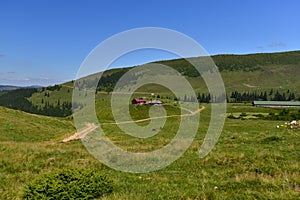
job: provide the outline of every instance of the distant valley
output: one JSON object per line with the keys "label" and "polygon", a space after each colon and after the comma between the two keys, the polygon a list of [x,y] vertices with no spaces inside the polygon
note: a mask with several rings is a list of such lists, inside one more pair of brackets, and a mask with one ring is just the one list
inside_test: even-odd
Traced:
{"label": "distant valley", "polygon": [[0,85],[0,91],[8,91],[13,90],[21,88],[17,86],[5,85]]}

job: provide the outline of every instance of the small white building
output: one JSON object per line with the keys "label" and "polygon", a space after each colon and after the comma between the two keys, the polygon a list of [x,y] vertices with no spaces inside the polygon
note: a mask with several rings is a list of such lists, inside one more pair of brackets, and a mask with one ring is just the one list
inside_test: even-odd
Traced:
{"label": "small white building", "polygon": [[151,100],[153,101],[149,101],[148,104],[151,105],[162,105],[162,102],[158,100]]}
{"label": "small white building", "polygon": [[297,123],[297,121],[295,120],[293,120],[289,123],[292,125],[296,125]]}

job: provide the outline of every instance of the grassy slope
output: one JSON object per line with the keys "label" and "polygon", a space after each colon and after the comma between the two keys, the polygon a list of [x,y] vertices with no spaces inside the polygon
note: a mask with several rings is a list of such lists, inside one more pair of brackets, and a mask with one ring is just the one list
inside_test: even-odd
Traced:
{"label": "grassy slope", "polygon": [[243,92],[241,91],[269,91],[272,89],[286,92],[289,89],[295,92],[299,97],[300,93],[299,87],[300,83],[299,75],[300,77],[300,65],[296,66],[297,65],[280,65],[276,66],[265,66],[261,68],[263,69],[251,72],[222,72],[222,77],[224,81],[227,92],[235,90]]}
{"label": "grassy slope", "polygon": [[36,115],[25,113],[21,111],[18,111],[0,107],[0,140],[3,141],[28,142],[47,141],[52,140],[54,141],[60,139],[69,134],[75,131],[72,124],[70,120]]}
{"label": "grassy slope", "polygon": [[80,143],[65,145],[59,142],[63,138],[74,133],[75,131],[72,122],[68,119],[40,116],[0,107],[0,199],[19,199],[23,189],[24,184],[30,181],[40,173],[45,173],[54,169],[61,168],[68,166],[73,166],[81,162],[86,162],[78,159],[84,158],[86,154]]}

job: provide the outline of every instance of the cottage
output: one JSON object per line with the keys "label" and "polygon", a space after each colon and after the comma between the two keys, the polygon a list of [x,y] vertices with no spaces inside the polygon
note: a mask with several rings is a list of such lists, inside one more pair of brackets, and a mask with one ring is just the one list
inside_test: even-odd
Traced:
{"label": "cottage", "polygon": [[135,98],[132,100],[132,104],[135,105],[141,105],[146,104],[146,99],[144,98]]}

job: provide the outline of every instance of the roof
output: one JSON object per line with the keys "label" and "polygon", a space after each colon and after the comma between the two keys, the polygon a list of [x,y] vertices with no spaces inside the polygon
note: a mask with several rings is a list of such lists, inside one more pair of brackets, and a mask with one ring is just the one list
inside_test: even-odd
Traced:
{"label": "roof", "polygon": [[148,103],[150,104],[162,104],[162,102],[158,100],[153,100]]}
{"label": "roof", "polygon": [[145,102],[146,101],[145,98],[134,98],[136,99],[132,99],[135,100],[137,102]]}
{"label": "roof", "polygon": [[254,105],[269,106],[300,106],[300,101],[254,101],[253,103]]}

